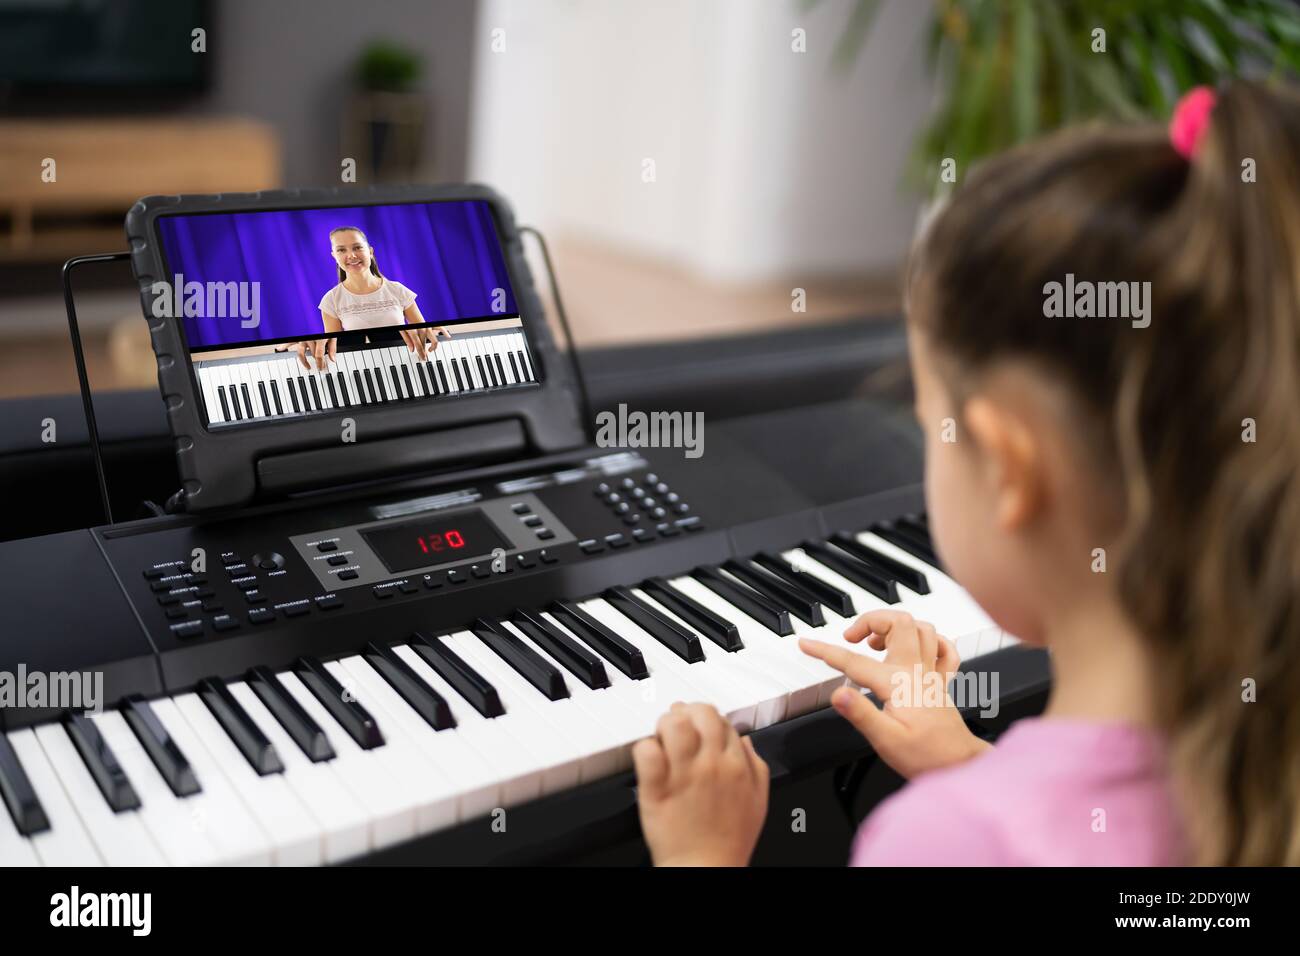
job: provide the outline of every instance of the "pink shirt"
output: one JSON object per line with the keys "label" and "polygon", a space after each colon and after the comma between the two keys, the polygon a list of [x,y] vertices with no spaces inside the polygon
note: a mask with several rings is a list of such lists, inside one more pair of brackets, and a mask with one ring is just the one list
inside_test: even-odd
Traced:
{"label": "pink shirt", "polygon": [[993,749],[967,763],[921,775],[878,806],[863,823],[855,839],[850,861],[855,866],[991,865],[996,866],[1141,866],[1176,865],[1180,860],[1181,832],[1164,763],[1164,748],[1156,733],[1130,725],[1037,718],[1020,720],[1004,733]]}

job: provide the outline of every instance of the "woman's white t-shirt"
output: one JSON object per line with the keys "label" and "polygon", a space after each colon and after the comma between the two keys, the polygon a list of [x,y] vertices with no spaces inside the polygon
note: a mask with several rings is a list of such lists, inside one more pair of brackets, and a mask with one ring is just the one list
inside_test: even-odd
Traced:
{"label": "woman's white t-shirt", "polygon": [[340,321],[344,330],[368,329],[405,324],[404,310],[416,301],[416,294],[398,282],[385,278],[379,288],[371,293],[360,295],[350,292],[340,283],[324,295],[319,305],[320,311],[336,316]]}

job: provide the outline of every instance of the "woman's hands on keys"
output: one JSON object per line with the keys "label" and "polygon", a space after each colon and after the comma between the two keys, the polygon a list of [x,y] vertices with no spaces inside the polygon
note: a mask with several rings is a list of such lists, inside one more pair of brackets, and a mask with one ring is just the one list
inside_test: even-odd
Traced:
{"label": "woman's hands on keys", "polygon": [[865,736],[880,757],[904,778],[962,762],[991,747],[970,732],[947,692],[948,680],[961,664],[954,645],[927,622],[914,620],[909,613],[893,610],[877,610],[859,616],[844,633],[846,640],[856,643],[865,639],[870,648],[887,652],[883,662],[817,640],[800,639],[802,651],[827,663],[884,702],[883,710],[853,687],[839,687],[831,697],[832,706]]}
{"label": "woman's hands on keys", "polygon": [[331,337],[293,343],[290,347],[290,351],[294,352],[303,368],[310,371],[314,368],[308,357],[314,361],[316,371],[324,369],[327,360],[331,362],[336,361],[337,343],[335,338]]}
{"label": "woman's hands on keys", "polygon": [[632,750],[637,778],[640,820],[655,866],[745,866],[752,853],[768,809],[769,771],[748,737],[743,738],[712,705],[674,703],[657,725],[656,736],[639,741]]}
{"label": "woman's hands on keys", "polygon": [[437,338],[439,334],[448,339],[452,336],[450,331],[443,327],[422,327],[413,329],[402,329],[400,333],[409,350],[422,360],[426,360],[428,353],[436,350],[438,346]]}

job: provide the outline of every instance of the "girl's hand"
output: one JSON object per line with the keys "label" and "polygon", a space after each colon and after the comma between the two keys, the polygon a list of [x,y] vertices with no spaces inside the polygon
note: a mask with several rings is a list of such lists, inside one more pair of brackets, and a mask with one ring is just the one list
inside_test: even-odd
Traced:
{"label": "girl's hand", "polygon": [[402,329],[400,333],[408,348],[421,360],[427,360],[427,354],[436,350],[438,345],[437,336],[440,332],[446,338],[451,338],[451,333],[445,327],[428,327],[415,329]]}
{"label": "girl's hand", "polygon": [[637,742],[632,751],[638,783],[639,810],[644,835],[656,866],[743,866],[747,864],[767,813],[769,769],[755,751],[749,738],[743,738],[711,705],[674,703],[657,725],[656,736]]}
{"label": "girl's hand", "polygon": [[333,337],[324,339],[296,342],[290,348],[296,355],[303,368],[310,371],[312,367],[308,360],[309,355],[314,361],[316,369],[324,369],[327,358],[331,362],[336,361],[336,354],[337,340]]}
{"label": "girl's hand", "polygon": [[904,611],[881,610],[865,613],[852,623],[843,636],[852,643],[865,639],[873,649],[887,651],[883,662],[816,640],[800,639],[800,649],[839,670],[884,703],[883,710],[852,687],[841,687],[832,694],[831,705],[864,735],[881,758],[904,778],[965,761],[991,747],[968,729],[947,692],[948,680],[961,664],[953,643],[936,633],[932,624],[916,621]]}

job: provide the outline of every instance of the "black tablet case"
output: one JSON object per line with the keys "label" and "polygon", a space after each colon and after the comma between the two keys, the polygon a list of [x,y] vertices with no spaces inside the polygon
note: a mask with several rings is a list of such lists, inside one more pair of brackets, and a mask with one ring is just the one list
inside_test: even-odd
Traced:
{"label": "black tablet case", "polygon": [[[336,486],[386,476],[406,475],[475,458],[476,450],[488,458],[551,453],[587,445],[572,365],[562,359],[551,336],[510,207],[492,188],[473,184],[429,186],[361,186],[211,195],[147,196],[133,205],[125,219],[132,264],[157,361],[159,383],[176,449],[185,510],[201,511],[245,505],[289,492],[310,490],[313,479],[323,486]],[[318,413],[310,417],[208,429],[180,318],[153,316],[153,284],[168,281],[156,220],[161,215],[483,199],[492,210],[527,340],[542,381],[538,387],[507,389],[494,393],[403,402]],[[341,442],[341,418],[355,420],[356,443]]]}

